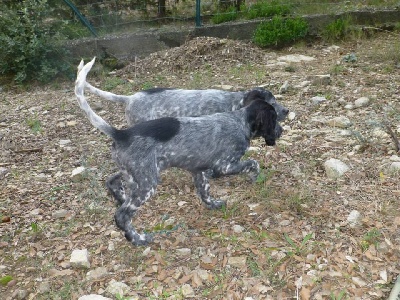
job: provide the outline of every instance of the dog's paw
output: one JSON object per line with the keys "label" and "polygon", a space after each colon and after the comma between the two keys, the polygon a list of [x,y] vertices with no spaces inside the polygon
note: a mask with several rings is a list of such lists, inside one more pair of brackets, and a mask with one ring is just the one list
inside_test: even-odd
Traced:
{"label": "dog's paw", "polygon": [[143,246],[148,244],[149,243],[153,242],[154,239],[152,235],[150,234],[139,234],[135,232],[136,233],[129,234],[128,231],[125,235],[126,239],[136,246]]}
{"label": "dog's paw", "polygon": [[226,201],[213,199],[210,203],[206,204],[206,207],[209,209],[221,209],[221,208],[226,206]]}

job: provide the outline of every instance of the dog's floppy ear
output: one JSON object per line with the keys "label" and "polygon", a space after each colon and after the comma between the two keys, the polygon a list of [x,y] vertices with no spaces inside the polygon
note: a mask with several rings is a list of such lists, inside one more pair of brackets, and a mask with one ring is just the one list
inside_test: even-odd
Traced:
{"label": "dog's floppy ear", "polygon": [[275,145],[276,135],[275,130],[277,119],[277,114],[274,108],[270,105],[264,102],[263,101],[262,107],[258,112],[257,114],[256,121],[257,126],[261,132],[261,136],[264,137],[266,144],[270,146],[274,146]]}

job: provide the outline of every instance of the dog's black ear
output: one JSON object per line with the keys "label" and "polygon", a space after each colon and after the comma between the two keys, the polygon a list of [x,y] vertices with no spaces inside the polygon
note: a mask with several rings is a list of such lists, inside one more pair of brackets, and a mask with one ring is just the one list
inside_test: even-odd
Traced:
{"label": "dog's black ear", "polygon": [[264,100],[264,96],[262,91],[255,89],[249,91],[244,95],[243,104],[244,107],[248,106],[252,103],[257,100],[261,100],[262,101]]}
{"label": "dog's black ear", "polygon": [[256,121],[262,137],[264,137],[266,144],[270,146],[274,146],[275,145],[276,135],[275,130],[277,119],[277,114],[274,108],[270,105],[266,103],[263,103],[263,106],[261,110],[259,110],[257,116]]}

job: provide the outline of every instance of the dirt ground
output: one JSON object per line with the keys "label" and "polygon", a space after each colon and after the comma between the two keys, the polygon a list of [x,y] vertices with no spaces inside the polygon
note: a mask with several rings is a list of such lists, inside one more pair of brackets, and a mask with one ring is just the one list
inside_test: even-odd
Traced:
{"label": "dirt ground", "polygon": [[[292,113],[283,124],[285,132],[275,147],[264,147],[262,140],[253,140],[252,149],[245,155],[258,160],[263,169],[257,183],[249,184],[245,177],[237,176],[212,181],[212,194],[229,202],[223,211],[208,211],[197,199],[189,174],[174,168],[164,172],[156,196],[143,206],[133,224],[140,231],[146,230],[154,234],[155,242],[145,247],[134,247],[127,242],[114,223],[115,204],[106,190],[104,180],[116,170],[109,153],[110,140],[93,128],[79,108],[73,90],[73,81],[24,90],[4,87],[0,94],[0,280],[0,299],[77,299],[84,294],[98,294],[115,299],[386,299],[400,271],[400,174],[389,167],[400,158],[388,129],[392,130],[395,137],[400,138],[400,44],[398,34],[393,32],[331,45],[320,42],[298,45],[280,50],[262,50],[252,45],[237,41],[201,38],[130,64],[121,70],[106,75],[99,68],[89,74],[88,81],[104,90],[126,94],[148,87],[208,88],[224,85],[236,90],[264,86],[273,92]],[[125,126],[123,106],[91,96],[87,100],[107,122],[119,127]],[[337,158],[351,168],[337,180],[328,178],[323,163],[330,158]],[[71,252],[77,249],[87,249],[90,256],[90,269],[78,268],[70,265]],[[113,279],[128,286],[123,295],[110,294],[107,289]],[[299,54],[314,57],[312,61],[284,62],[281,56]],[[82,179],[71,180],[71,172],[80,165],[88,168]],[[331,119],[344,115],[352,123],[346,128],[341,128]],[[354,225],[347,220],[352,211],[360,212],[360,217]],[[366,96],[370,100],[365,106],[356,107],[355,100]],[[87,271],[106,268],[101,276],[88,276]],[[318,81],[313,76],[330,74],[330,80]],[[314,96],[324,97],[323,101],[311,100]],[[279,90],[286,80],[288,88]]]}

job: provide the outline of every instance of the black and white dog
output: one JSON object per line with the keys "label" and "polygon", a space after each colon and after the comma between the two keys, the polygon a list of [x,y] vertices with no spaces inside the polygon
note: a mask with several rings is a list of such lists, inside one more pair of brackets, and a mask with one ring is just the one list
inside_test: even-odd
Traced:
{"label": "black and white dog", "polygon": [[282,128],[277,121],[277,114],[273,106],[261,100],[255,100],[249,105],[236,111],[198,117],[168,117],[142,122],[127,129],[120,130],[113,127],[106,122],[92,110],[85,99],[84,92],[86,77],[94,62],[94,60],[85,65],[81,62],[75,88],[75,92],[80,106],[94,126],[113,139],[112,154],[121,172],[110,177],[107,183],[108,188],[120,205],[115,214],[115,220],[118,227],[123,230],[127,239],[135,245],[143,245],[152,240],[151,234],[138,234],[132,225],[131,220],[138,208],[148,200],[155,192],[161,171],[171,167],[177,167],[188,171],[192,174],[198,195],[206,206],[211,209],[216,209],[225,205],[225,201],[213,199],[210,195],[210,187],[206,173],[211,172],[215,177],[246,173],[255,181],[259,172],[259,164],[253,160],[241,160],[253,137],[263,137],[267,145],[274,145],[282,132]]}
{"label": "black and white dog", "polygon": [[130,96],[119,95],[98,89],[85,81],[85,86],[91,93],[108,100],[126,105],[125,112],[128,125],[131,126],[140,122],[156,119],[163,117],[182,117],[191,116],[193,117],[237,110],[248,105],[255,100],[262,100],[272,105],[277,113],[278,121],[283,121],[288,114],[289,110],[277,102],[275,98],[271,92],[260,87],[247,91],[232,92],[214,89],[196,90],[175,89],[167,88],[158,88],[150,89],[138,92]]}

